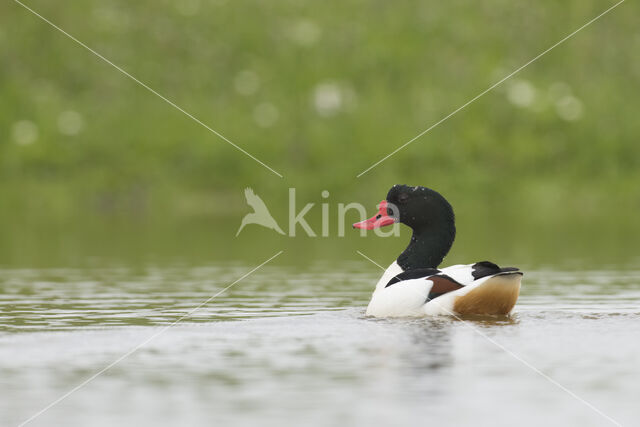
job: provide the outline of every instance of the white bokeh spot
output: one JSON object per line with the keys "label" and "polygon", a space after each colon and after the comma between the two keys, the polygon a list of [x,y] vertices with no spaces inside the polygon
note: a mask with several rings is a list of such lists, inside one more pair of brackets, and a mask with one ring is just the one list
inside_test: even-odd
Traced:
{"label": "white bokeh spot", "polygon": [[319,115],[327,117],[335,115],[340,112],[345,111],[350,111],[354,109],[356,101],[356,97],[354,91],[347,85],[335,82],[324,82],[317,85],[314,89],[312,100],[313,105]]}
{"label": "white bokeh spot", "polygon": [[250,70],[243,70],[237,74],[234,80],[234,85],[236,90],[239,94],[247,96],[256,93],[260,86],[260,81],[258,75],[254,72]]}
{"label": "white bokeh spot", "polygon": [[69,110],[61,113],[58,117],[57,122],[58,128],[60,132],[65,135],[72,136],[76,135],[80,133],[84,127],[84,121],[82,117],[78,112]]}
{"label": "white bokeh spot", "polygon": [[577,120],[581,118],[583,114],[583,105],[581,101],[574,96],[568,95],[561,98],[556,101],[556,111],[559,117],[564,120],[569,121],[573,121]]}
{"label": "white bokeh spot", "polygon": [[321,35],[321,28],[316,24],[312,21],[306,20],[300,20],[292,25],[289,31],[289,37],[295,42],[300,45],[305,46],[310,46],[316,43],[319,39]]}
{"label": "white bokeh spot", "polygon": [[277,108],[273,104],[265,102],[257,105],[254,111],[253,116],[255,121],[259,126],[264,128],[273,126],[279,117],[279,112]]}
{"label": "white bokeh spot", "polygon": [[534,86],[528,81],[524,80],[515,80],[509,84],[507,90],[507,97],[510,102],[515,105],[519,107],[527,107],[531,106],[534,102],[536,97],[536,90]]}
{"label": "white bokeh spot", "polygon": [[29,120],[21,120],[13,124],[12,131],[12,137],[15,142],[20,145],[29,145],[33,143],[37,140],[38,136],[38,128],[35,123]]}

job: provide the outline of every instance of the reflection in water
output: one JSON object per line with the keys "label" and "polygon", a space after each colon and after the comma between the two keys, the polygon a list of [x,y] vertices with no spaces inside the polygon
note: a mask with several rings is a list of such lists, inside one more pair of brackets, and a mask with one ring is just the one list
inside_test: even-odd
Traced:
{"label": "reflection in water", "polygon": [[[640,374],[635,368],[640,352],[639,332],[640,272],[527,273],[516,314],[510,318],[468,318],[374,319],[363,316],[377,273],[366,264],[350,264],[330,274],[325,267],[304,271],[266,266],[174,327],[34,421],[33,425],[135,424],[140,426],[224,424],[245,425],[276,425],[300,423],[307,425],[397,425],[436,424],[605,425],[608,421],[522,364],[472,328],[507,348],[623,424],[631,424],[640,415],[634,397]],[[0,425],[15,425],[179,317],[243,274],[247,269],[239,265],[222,267],[70,270],[2,270],[0,274]]]}
{"label": "reflection in water", "polygon": [[415,375],[429,374],[434,371],[451,366],[452,361],[451,322],[448,320],[425,318],[407,322],[408,331],[411,335],[412,345],[411,353],[404,355],[412,362],[407,368]]}

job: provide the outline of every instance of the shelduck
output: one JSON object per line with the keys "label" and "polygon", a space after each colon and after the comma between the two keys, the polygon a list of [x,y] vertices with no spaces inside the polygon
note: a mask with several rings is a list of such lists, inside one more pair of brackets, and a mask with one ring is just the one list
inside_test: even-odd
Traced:
{"label": "shelduck", "polygon": [[420,186],[394,185],[380,204],[378,212],[374,217],[352,225],[356,228],[369,230],[398,223],[404,224],[414,230],[409,245],[386,270],[378,282],[366,311],[366,315],[378,317],[409,317],[433,315],[508,315],[512,312],[519,294],[523,274],[518,268],[510,267],[502,268],[491,262],[485,261],[464,265],[456,265],[444,268],[438,267],[452,246],[456,233],[453,208],[443,196],[434,190]]}

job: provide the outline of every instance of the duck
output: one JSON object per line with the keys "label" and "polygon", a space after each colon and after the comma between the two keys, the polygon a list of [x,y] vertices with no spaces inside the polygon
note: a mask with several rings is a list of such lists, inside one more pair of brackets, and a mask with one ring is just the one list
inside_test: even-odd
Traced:
{"label": "duck", "polygon": [[399,223],[411,228],[413,232],[408,246],[385,271],[377,283],[366,311],[366,316],[381,317],[415,317],[444,315],[455,316],[509,316],[513,310],[520,292],[523,271],[515,267],[500,267],[493,262],[483,261],[440,268],[439,266],[452,247],[456,234],[454,211],[450,203],[437,191],[421,186],[395,185],[388,191],[385,199],[378,206],[378,213],[369,219],[353,224],[353,228],[370,230]]}

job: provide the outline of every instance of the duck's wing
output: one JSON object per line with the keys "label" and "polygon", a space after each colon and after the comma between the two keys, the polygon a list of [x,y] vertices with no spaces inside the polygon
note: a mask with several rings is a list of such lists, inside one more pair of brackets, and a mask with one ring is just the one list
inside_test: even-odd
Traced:
{"label": "duck's wing", "polygon": [[472,265],[472,275],[475,280],[488,276],[492,276],[497,274],[504,273],[518,272],[520,270],[515,267],[500,267],[492,262],[486,261],[482,261],[476,263]]}
{"label": "duck's wing", "polygon": [[489,261],[482,261],[471,264],[460,264],[440,269],[441,273],[445,274],[460,283],[466,286],[471,284],[480,279],[486,277],[504,273],[517,272],[520,270],[514,267],[501,267]]}
{"label": "duck's wing", "polygon": [[395,276],[383,287],[376,289],[367,308],[367,315],[382,317],[423,316],[424,312],[423,308],[426,302],[441,295],[463,288],[464,286],[447,276],[439,273],[438,269],[416,269],[400,273]]}
{"label": "duck's wing", "polygon": [[414,269],[403,272],[395,276],[386,284],[385,288],[394,285],[411,280],[421,279],[432,282],[427,298],[427,301],[447,293],[464,287],[464,284],[460,283],[451,277],[434,268],[425,268],[421,269]]}
{"label": "duck's wing", "polygon": [[439,275],[432,276],[428,278],[433,284],[430,290],[427,301],[431,300],[447,293],[458,290],[464,287],[464,285],[456,281],[450,277],[444,274],[437,274]]}
{"label": "duck's wing", "polygon": [[393,277],[386,283],[385,288],[402,281],[414,279],[426,278],[440,273],[440,270],[433,268],[421,268],[419,269],[415,269],[404,271],[398,274]]}
{"label": "duck's wing", "polygon": [[465,286],[432,299],[425,304],[424,313],[428,315],[452,314],[457,315],[508,315],[513,309],[519,294],[523,273],[511,267],[508,271],[503,270],[496,272],[494,268],[491,274],[486,275]]}

